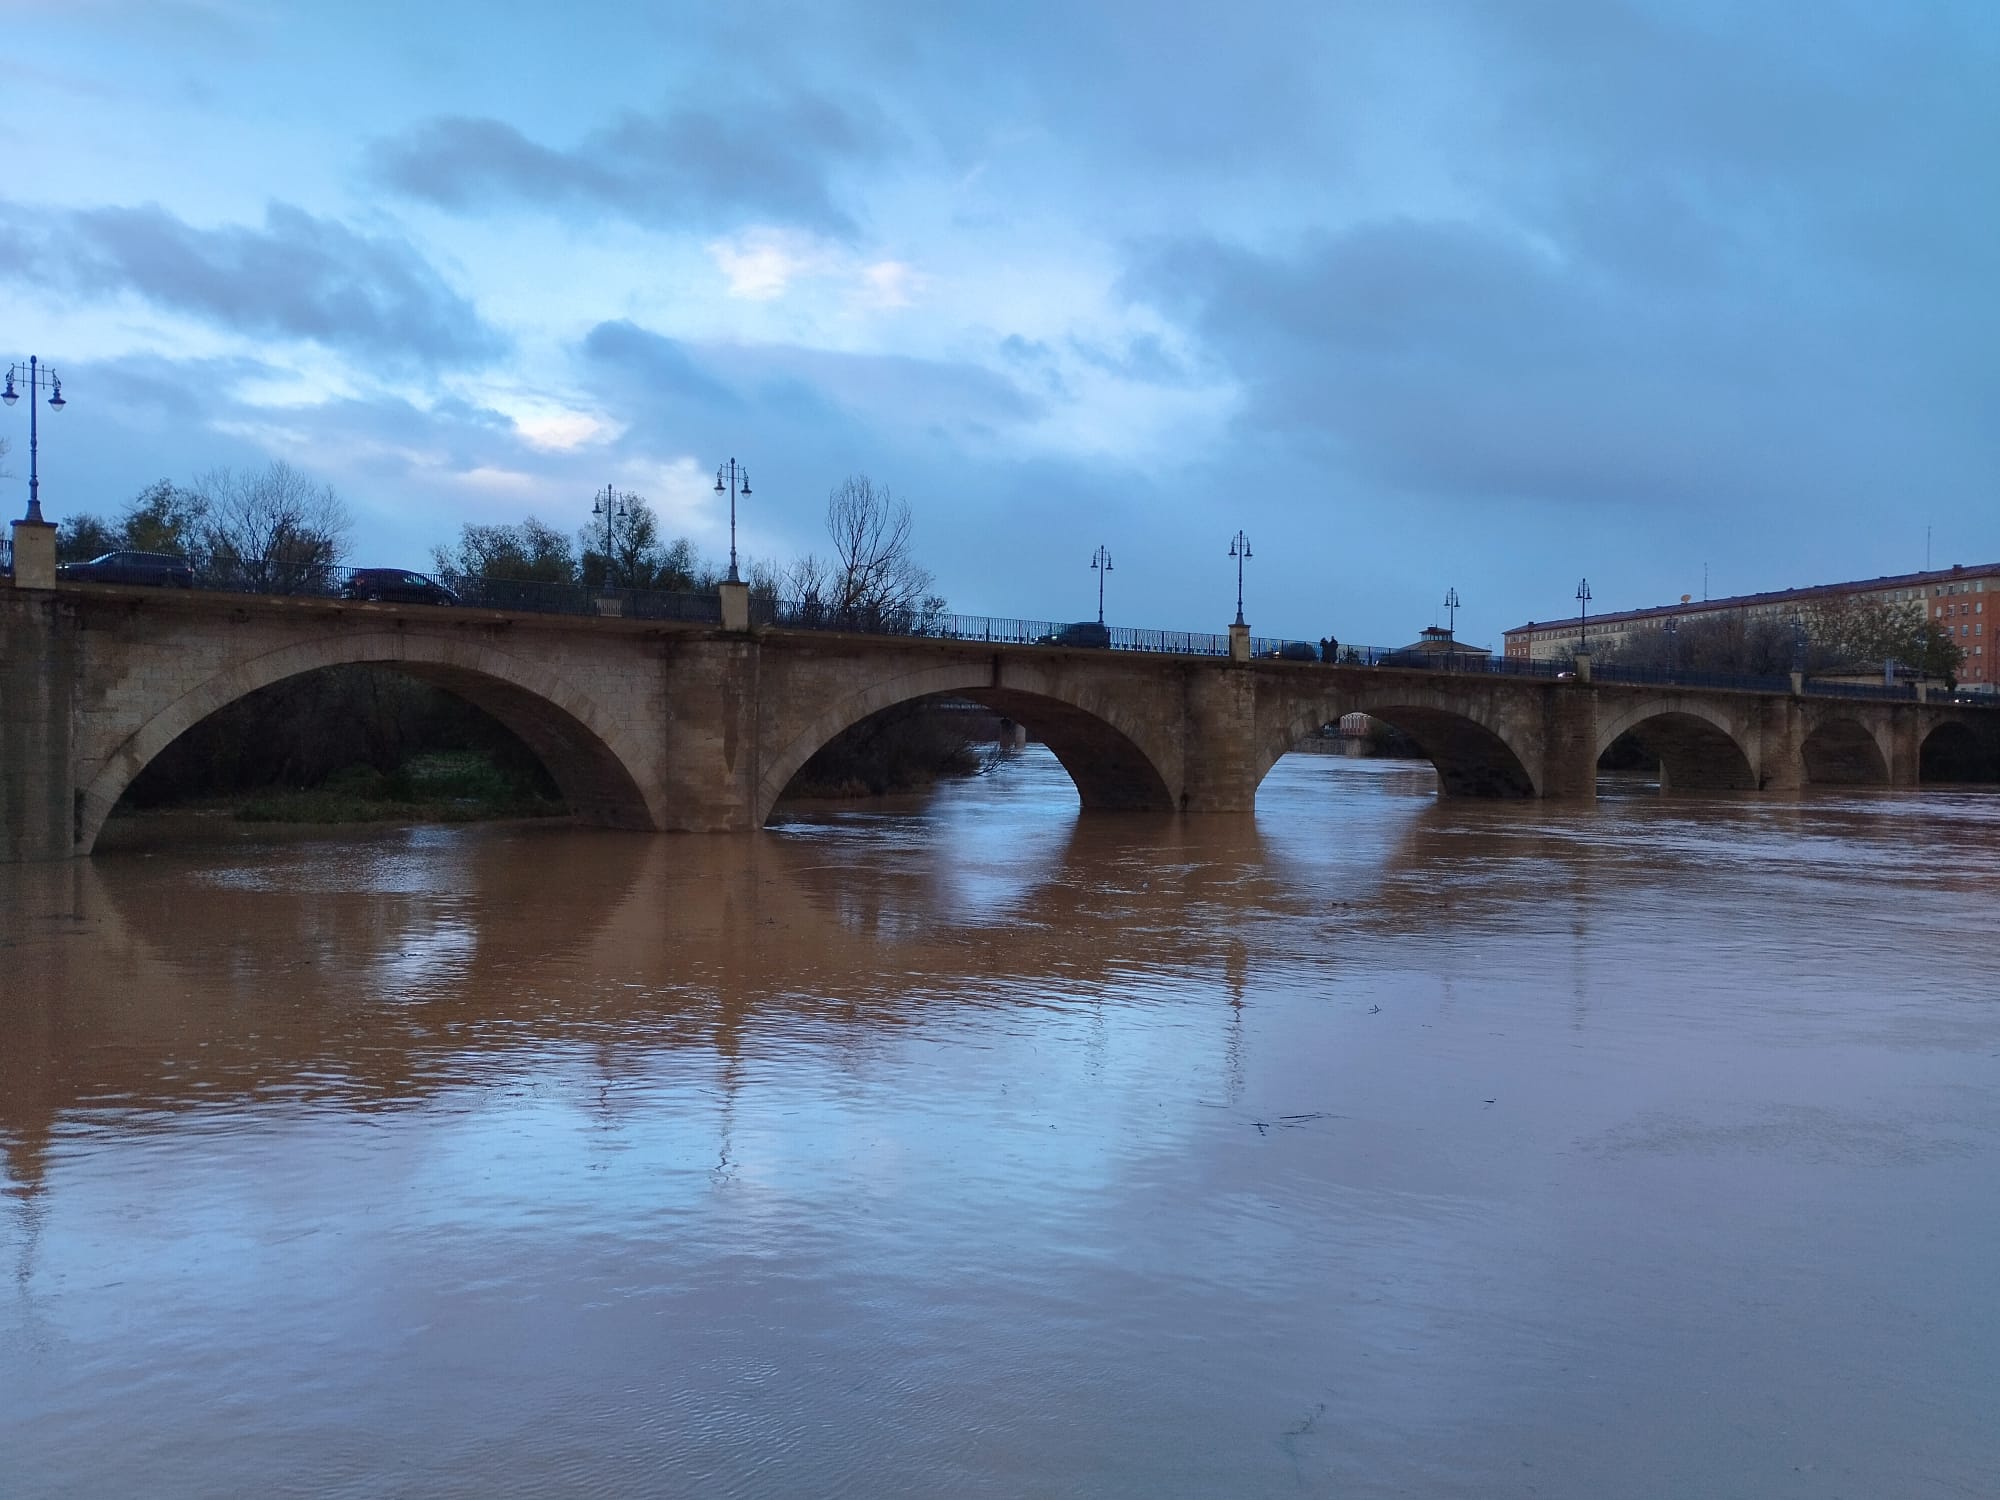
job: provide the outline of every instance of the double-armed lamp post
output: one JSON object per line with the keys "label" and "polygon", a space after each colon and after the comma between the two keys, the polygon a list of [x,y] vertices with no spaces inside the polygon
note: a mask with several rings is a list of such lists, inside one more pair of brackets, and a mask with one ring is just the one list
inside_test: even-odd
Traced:
{"label": "double-armed lamp post", "polygon": [[622,497],[618,496],[610,483],[602,494],[594,497],[592,516],[602,516],[605,530],[605,564],[604,589],[608,594],[614,587],[614,542],[613,531],[614,515],[617,520],[625,520],[628,514]]}
{"label": "double-armed lamp post", "polygon": [[1105,621],[1104,588],[1106,574],[1112,570],[1112,559],[1107,546],[1100,545],[1093,557],[1090,567],[1099,573],[1098,591],[1099,595],[1098,624],[1103,625]]}
{"label": "double-armed lamp post", "polygon": [[23,392],[16,383],[23,385],[30,404],[30,497],[26,521],[45,525],[39,503],[38,452],[38,426],[34,400],[37,391],[47,388],[49,408],[59,411],[66,405],[59,376],[52,370],[40,366],[38,356],[31,356],[25,368],[18,364],[10,367],[0,399],[10,406],[15,404]]}
{"label": "double-armed lamp post", "polygon": [[1587,612],[1592,596],[1588,580],[1585,578],[1579,581],[1575,596],[1579,606],[1579,622],[1580,628],[1578,654],[1587,656]]}
{"label": "double-armed lamp post", "polygon": [[751,494],[746,471],[732,456],[717,472],[715,491],[719,494],[728,491],[730,498],[730,559],[728,583],[740,583],[736,538],[736,501],[738,494],[747,497]]}
{"label": "double-armed lamp post", "polygon": [[1455,640],[1455,613],[1461,602],[1455,587],[1449,587],[1442,603],[1447,612],[1448,620],[1447,629],[1448,639]]}
{"label": "double-armed lamp post", "polygon": [[1250,544],[1246,534],[1240,530],[1232,539],[1228,555],[1237,562],[1237,606],[1234,624],[1240,626],[1246,625],[1243,606],[1243,563],[1252,556]]}

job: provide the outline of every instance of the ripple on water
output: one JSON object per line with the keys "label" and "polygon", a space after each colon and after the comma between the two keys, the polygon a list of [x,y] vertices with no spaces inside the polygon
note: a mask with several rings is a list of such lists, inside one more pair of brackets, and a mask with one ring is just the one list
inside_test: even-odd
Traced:
{"label": "ripple on water", "polygon": [[1437,802],[1427,768],[1308,755],[1281,760],[1249,820],[1084,817],[1054,759],[1036,747],[988,775],[881,808],[799,808],[750,839],[640,839],[551,826],[406,830],[0,871],[7,1005],[0,1009],[0,1255],[14,1287],[0,1312],[0,1444],[17,1494],[1084,1493],[1794,1494],[1825,1476],[1848,1493],[1976,1492],[2000,1462],[1989,1402],[2000,1324],[1985,1260],[2000,1225],[2000,959],[1985,938],[2000,877],[2000,797],[1955,793],[1672,799],[1617,786],[1594,808]]}

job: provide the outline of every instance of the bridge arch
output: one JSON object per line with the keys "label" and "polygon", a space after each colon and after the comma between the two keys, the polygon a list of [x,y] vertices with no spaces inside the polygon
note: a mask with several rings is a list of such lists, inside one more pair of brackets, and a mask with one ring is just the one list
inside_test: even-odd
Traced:
{"label": "bridge arch", "polygon": [[378,665],[393,667],[468,700],[515,733],[544,764],[578,819],[606,826],[653,830],[664,826],[659,790],[641,771],[646,759],[611,714],[563,676],[492,646],[460,637],[385,631],[365,635],[324,637],[280,648],[232,665],[158,710],[107,755],[80,794],[76,835],[77,852],[90,853],[109,813],[138,773],[183,733],[233,701],[289,678],[335,666]]}
{"label": "bridge arch", "polygon": [[1983,736],[1965,719],[1947,718],[1933,725],[1924,735],[1918,747],[1918,779],[1922,783],[2000,782],[2000,744],[1991,732]]}
{"label": "bridge arch", "polygon": [[1628,735],[1660,763],[1662,791],[1755,790],[1760,783],[1752,754],[1739,739],[1735,727],[1713,707],[1699,700],[1675,697],[1662,700],[1636,702],[1600,725],[1595,758],[1601,758],[1614,744]]}
{"label": "bridge arch", "polygon": [[1259,786],[1279,758],[1306,736],[1349,713],[1361,712],[1407,733],[1436,770],[1442,795],[1477,797],[1531,797],[1543,795],[1538,758],[1521,742],[1514,727],[1442,692],[1412,685],[1374,692],[1346,693],[1307,700],[1292,707],[1261,743],[1254,777]]}
{"label": "bridge arch", "polygon": [[1809,727],[1800,744],[1805,782],[1817,785],[1840,785],[1887,786],[1890,782],[1890,752],[1884,741],[1884,733],[1872,730],[1853,715],[1830,712]]}
{"label": "bridge arch", "polygon": [[987,663],[950,662],[874,681],[865,688],[825,703],[762,762],[753,815],[761,826],[800,769],[819,750],[848,729],[882,711],[919,698],[947,694],[980,703],[1033,729],[1070,775],[1086,810],[1172,811],[1178,808],[1180,776],[1160,747],[1149,745],[1150,736],[1111,704],[1068,690],[1062,682],[1010,664],[1007,687],[995,686],[993,668]]}

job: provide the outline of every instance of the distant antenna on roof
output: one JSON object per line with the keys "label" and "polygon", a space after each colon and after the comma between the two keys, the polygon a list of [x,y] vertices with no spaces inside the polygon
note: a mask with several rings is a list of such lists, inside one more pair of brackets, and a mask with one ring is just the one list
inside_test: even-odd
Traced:
{"label": "distant antenna on roof", "polygon": [[1704,562],[1704,569],[1702,597],[1704,602],[1707,602],[1709,598],[1709,566],[1707,562]]}
{"label": "distant antenna on roof", "polygon": [[1932,527],[1927,524],[1926,533],[1925,570],[1930,572],[1932,565]]}

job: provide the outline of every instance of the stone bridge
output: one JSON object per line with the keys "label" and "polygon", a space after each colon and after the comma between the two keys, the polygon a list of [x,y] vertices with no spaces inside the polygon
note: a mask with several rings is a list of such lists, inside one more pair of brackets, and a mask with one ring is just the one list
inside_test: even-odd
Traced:
{"label": "stone bridge", "polygon": [[179,735],[235,699],[292,676],[346,663],[387,665],[465,697],[510,728],[542,759],[580,820],[642,830],[721,831],[757,828],[810,755],[848,727],[890,706],[934,694],[978,701],[1026,725],[1060,758],[1087,809],[1248,813],[1265,773],[1300,738],[1356,710],[1405,730],[1437,767],[1443,795],[1592,798],[1599,755],[1628,734],[1660,761],[1664,788],[1789,791],[1811,783],[1913,787],[1931,766],[1952,779],[1991,778],[2000,763],[2000,711],[1955,705],[1550,681],[1509,676],[774,630],[94,586],[0,589],[0,858],[18,860],[87,854],[127,785]]}

